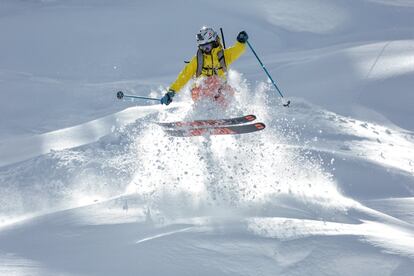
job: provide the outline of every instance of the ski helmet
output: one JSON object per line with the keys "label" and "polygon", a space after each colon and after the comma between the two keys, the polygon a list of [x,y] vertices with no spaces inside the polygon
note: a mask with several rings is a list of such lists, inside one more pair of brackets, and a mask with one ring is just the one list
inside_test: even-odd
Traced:
{"label": "ski helmet", "polygon": [[217,41],[218,36],[216,31],[214,31],[214,29],[210,27],[203,26],[197,34],[196,39],[197,37],[197,43],[199,46],[205,44]]}

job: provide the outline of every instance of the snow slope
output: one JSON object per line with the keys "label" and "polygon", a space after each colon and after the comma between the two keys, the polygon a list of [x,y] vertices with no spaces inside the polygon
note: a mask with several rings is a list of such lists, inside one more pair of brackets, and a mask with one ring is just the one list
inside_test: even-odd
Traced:
{"label": "snow slope", "polygon": [[[41,1],[5,0],[0,3],[0,29],[5,43],[0,43],[0,88],[4,99],[0,105],[0,275],[389,275],[410,275],[414,268],[414,231],[412,214],[414,210],[414,99],[411,90],[414,80],[413,5],[411,1],[362,0],[358,1],[291,0],[287,1],[150,1]],[[235,64],[230,74],[230,82],[237,91],[234,106],[224,112],[193,105],[185,89],[168,108],[146,102],[120,102],[114,97],[117,89],[158,98],[195,50],[194,34],[200,26],[211,22],[224,28],[228,45],[242,28],[247,30],[252,43],[293,105],[283,109],[252,54],[248,52]],[[254,113],[268,127],[259,133],[230,137],[170,138],[153,122],[235,116]]]}

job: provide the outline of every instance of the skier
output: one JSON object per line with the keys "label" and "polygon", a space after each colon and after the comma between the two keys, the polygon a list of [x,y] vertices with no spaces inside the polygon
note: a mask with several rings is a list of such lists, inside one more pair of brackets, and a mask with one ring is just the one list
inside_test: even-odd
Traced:
{"label": "skier", "polygon": [[198,52],[180,73],[174,83],[169,87],[169,91],[161,98],[161,104],[169,105],[173,101],[173,97],[182,89],[191,78],[195,77],[195,84],[191,91],[192,100],[196,101],[202,98],[208,98],[223,105],[226,105],[226,98],[234,94],[233,90],[226,82],[226,74],[228,70],[228,66],[240,57],[245,50],[245,44],[248,39],[247,33],[243,30],[238,34],[236,43],[230,48],[224,50],[217,32],[212,28],[203,26],[197,34]]}

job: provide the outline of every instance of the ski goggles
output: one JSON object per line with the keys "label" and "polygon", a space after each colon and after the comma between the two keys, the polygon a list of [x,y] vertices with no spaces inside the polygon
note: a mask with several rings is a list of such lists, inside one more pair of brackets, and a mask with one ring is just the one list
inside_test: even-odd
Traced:
{"label": "ski goggles", "polygon": [[199,47],[203,52],[207,52],[207,53],[211,52],[211,51],[213,48],[213,42],[209,42],[211,43],[207,43],[199,46]]}

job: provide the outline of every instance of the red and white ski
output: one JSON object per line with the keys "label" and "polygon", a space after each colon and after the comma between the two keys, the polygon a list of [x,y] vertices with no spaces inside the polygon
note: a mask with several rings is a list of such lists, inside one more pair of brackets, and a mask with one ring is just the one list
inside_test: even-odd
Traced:
{"label": "red and white ski", "polygon": [[213,135],[234,135],[250,133],[258,131],[265,129],[265,124],[261,123],[252,123],[254,124],[236,125],[225,126],[201,127],[178,128],[164,129],[165,132],[172,136],[181,137],[206,136]]}
{"label": "red and white ski", "polygon": [[170,128],[175,128],[196,127],[215,126],[234,125],[241,124],[251,122],[255,120],[257,116],[253,115],[246,115],[246,116],[224,119],[212,119],[206,120],[184,121],[170,122],[156,123],[159,125],[163,127]]}

